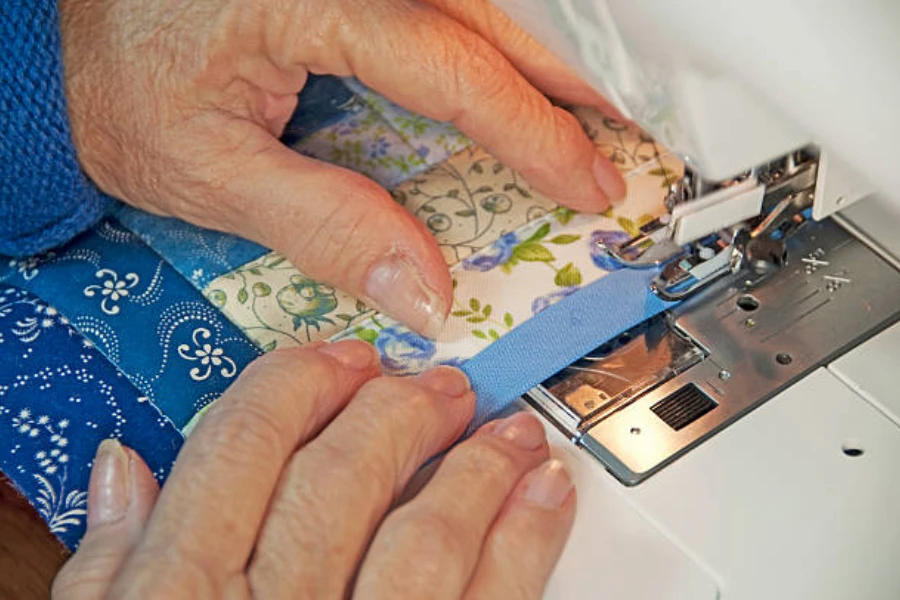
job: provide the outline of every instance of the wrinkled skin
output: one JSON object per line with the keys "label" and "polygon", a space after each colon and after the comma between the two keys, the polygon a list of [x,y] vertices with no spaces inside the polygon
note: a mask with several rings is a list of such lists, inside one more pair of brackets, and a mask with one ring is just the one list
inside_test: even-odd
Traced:
{"label": "wrinkled skin", "polygon": [[624,182],[610,163],[600,156],[571,115],[552,105],[541,92],[572,102],[605,106],[605,102],[486,0],[194,0],[61,0],[67,94],[74,139],[84,170],[107,192],[139,208],[247,237],[284,253],[305,275],[349,292],[421,333],[436,334],[451,304],[452,288],[446,264],[428,230],[391,200],[387,192],[365,177],[297,155],[277,142],[309,74],[353,75],[399,104],[433,118],[452,122],[526,177],[532,185],[554,199],[577,210],[602,211],[624,194]]}
{"label": "wrinkled skin", "polygon": [[[306,276],[349,292],[426,336],[439,332],[451,304],[452,288],[446,264],[429,231],[366,177],[298,155],[277,142],[309,74],[352,75],[399,104],[435,119],[451,121],[553,199],[579,211],[600,211],[624,195],[624,181],[593,146],[572,116],[552,104],[544,94],[569,102],[605,107],[605,102],[485,0],[62,0],[60,5],[68,105],[74,140],[83,169],[104,191],[140,208],[249,238],[283,253]],[[87,537],[54,584],[56,598],[341,597],[539,598],[567,537],[576,506],[570,478],[558,462],[551,461],[540,423],[525,415],[489,425],[447,455],[433,479],[398,508],[395,502],[417,468],[461,435],[475,403],[461,373],[447,366],[407,380],[380,376],[373,349],[356,341],[272,353],[255,362],[209,412],[185,446],[164,489],[160,491],[143,461],[132,451],[112,443],[101,445],[91,476]]]}
{"label": "wrinkled skin", "polygon": [[54,582],[54,597],[60,600],[111,598],[405,598],[538,600],[572,526],[576,502],[571,480],[558,461],[550,459],[542,425],[534,416],[521,414],[488,424],[445,456],[430,479],[409,486],[412,475],[431,457],[447,448],[464,430],[474,411],[474,396],[462,372],[442,366],[413,378],[381,377],[376,352],[365,342],[351,341],[272,352],[252,364],[210,410],[187,441],[168,481],[161,492],[145,463],[131,450],[105,441],[94,462],[89,493],[88,531],[79,548]]}

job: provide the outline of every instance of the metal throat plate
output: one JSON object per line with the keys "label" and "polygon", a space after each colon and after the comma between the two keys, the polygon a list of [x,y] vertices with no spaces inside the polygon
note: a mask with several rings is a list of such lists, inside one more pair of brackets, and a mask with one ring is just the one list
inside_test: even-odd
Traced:
{"label": "metal throat plate", "polygon": [[807,374],[885,328],[900,317],[900,273],[832,221],[808,224],[789,239],[787,265],[774,273],[757,274],[747,269],[715,284],[662,317],[646,323],[598,349],[529,392],[528,400],[570,437],[601,461],[616,478],[630,486],[638,483]]}

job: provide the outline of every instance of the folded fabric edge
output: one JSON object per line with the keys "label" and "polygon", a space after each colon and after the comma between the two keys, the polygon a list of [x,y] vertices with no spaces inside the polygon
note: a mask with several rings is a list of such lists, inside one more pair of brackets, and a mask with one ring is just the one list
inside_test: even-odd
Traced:
{"label": "folded fabric edge", "polygon": [[662,300],[651,291],[650,286],[657,270],[621,270],[612,273],[579,290],[524,322],[464,363],[461,368],[469,377],[478,400],[476,415],[470,427],[469,433],[491,418],[520,396],[598,347],[644,321],[676,305]]}

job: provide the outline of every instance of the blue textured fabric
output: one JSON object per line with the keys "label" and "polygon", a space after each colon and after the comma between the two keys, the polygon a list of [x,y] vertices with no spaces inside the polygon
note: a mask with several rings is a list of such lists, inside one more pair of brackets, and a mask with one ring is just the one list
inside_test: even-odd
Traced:
{"label": "blue textured fabric", "polygon": [[193,287],[132,233],[110,219],[104,221],[58,250],[34,257],[9,261],[0,279],[50,301],[71,319],[72,325],[90,340],[147,396],[181,429],[199,409],[223,393],[244,367],[261,352]]}
{"label": "blue textured fabric", "polygon": [[203,290],[213,280],[267,254],[269,249],[239,237],[198,227],[177,219],[156,216],[119,203],[115,210],[115,217],[169,263],[198,289]]}
{"label": "blue textured fabric", "polygon": [[178,430],[84,338],[70,326],[66,318],[55,309],[32,295],[11,287],[0,285],[0,449],[0,468],[37,509],[52,531],[72,550],[76,547],[85,530],[88,482],[93,458],[99,443],[106,438],[117,438],[140,454],[160,483],[167,476],[184,440]]}
{"label": "blue textured fabric", "polygon": [[0,54],[0,194],[0,254],[23,256],[56,246],[84,230],[99,219],[112,201],[96,188],[80,169],[72,142],[66,109],[59,27],[55,0],[7,0],[0,11],[0,38],[4,42]]}
{"label": "blue textured fabric", "polygon": [[469,377],[477,397],[476,413],[470,428],[470,432],[490,419],[518,397],[614,337],[673,306],[650,292],[650,284],[657,272],[653,270],[621,270],[612,273],[543,310],[464,363],[461,368]]}
{"label": "blue textured fabric", "polygon": [[[78,163],[67,114],[57,4],[54,0],[11,0],[4,3],[0,16],[0,38],[5,41],[0,57],[0,225],[0,255],[26,256],[56,247],[93,225],[113,206],[113,200],[101,192],[84,173]],[[287,126],[284,135],[286,143],[292,143],[343,118],[355,97],[339,78],[327,76],[311,76],[299,98],[298,109]],[[190,280],[198,269],[209,272],[222,263],[220,249],[229,246],[226,257],[250,256],[249,261],[259,256],[257,245],[225,238],[218,234],[185,226],[167,236],[161,236],[162,226],[150,226],[139,233],[160,240],[162,253],[176,249],[175,242],[182,233],[195,240],[199,231],[205,246],[214,250],[209,264],[199,260],[182,261],[176,252],[173,262]],[[230,261],[227,270],[242,263]]]}

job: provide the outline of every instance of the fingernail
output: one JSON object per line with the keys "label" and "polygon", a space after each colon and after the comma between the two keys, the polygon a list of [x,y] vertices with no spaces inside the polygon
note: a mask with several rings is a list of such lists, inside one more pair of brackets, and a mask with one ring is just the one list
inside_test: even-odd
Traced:
{"label": "fingernail", "polygon": [[537,419],[525,413],[517,413],[499,422],[497,426],[491,433],[496,436],[508,441],[525,450],[535,450],[541,447],[545,441],[545,431]]}
{"label": "fingernail", "polygon": [[130,459],[122,445],[115,439],[106,439],[99,446],[93,464],[89,486],[88,527],[116,522],[124,518],[130,503]]}
{"label": "fingernail", "polygon": [[420,384],[430,389],[446,396],[455,397],[461,396],[471,389],[469,380],[463,372],[453,367],[441,366],[432,369],[416,377]]}
{"label": "fingernail", "polygon": [[529,475],[530,478],[524,496],[527,501],[542,508],[554,510],[559,509],[564,503],[574,488],[572,480],[562,461],[555,459],[550,459]]}
{"label": "fingernail", "polygon": [[593,164],[593,172],[596,182],[607,197],[611,203],[620,203],[625,200],[627,189],[624,179],[612,163],[603,155],[597,154]]}
{"label": "fingernail", "polygon": [[369,275],[366,291],[368,298],[389,316],[393,317],[414,331],[431,338],[437,337],[444,325],[446,317],[446,305],[436,292],[425,284],[419,271],[406,260],[399,256],[393,255],[385,258],[374,266]]}
{"label": "fingernail", "polygon": [[352,341],[342,341],[344,342],[327,343],[317,349],[318,351],[335,359],[345,367],[352,370],[363,370],[372,366],[376,358],[376,354],[374,348],[370,345],[364,342]]}

